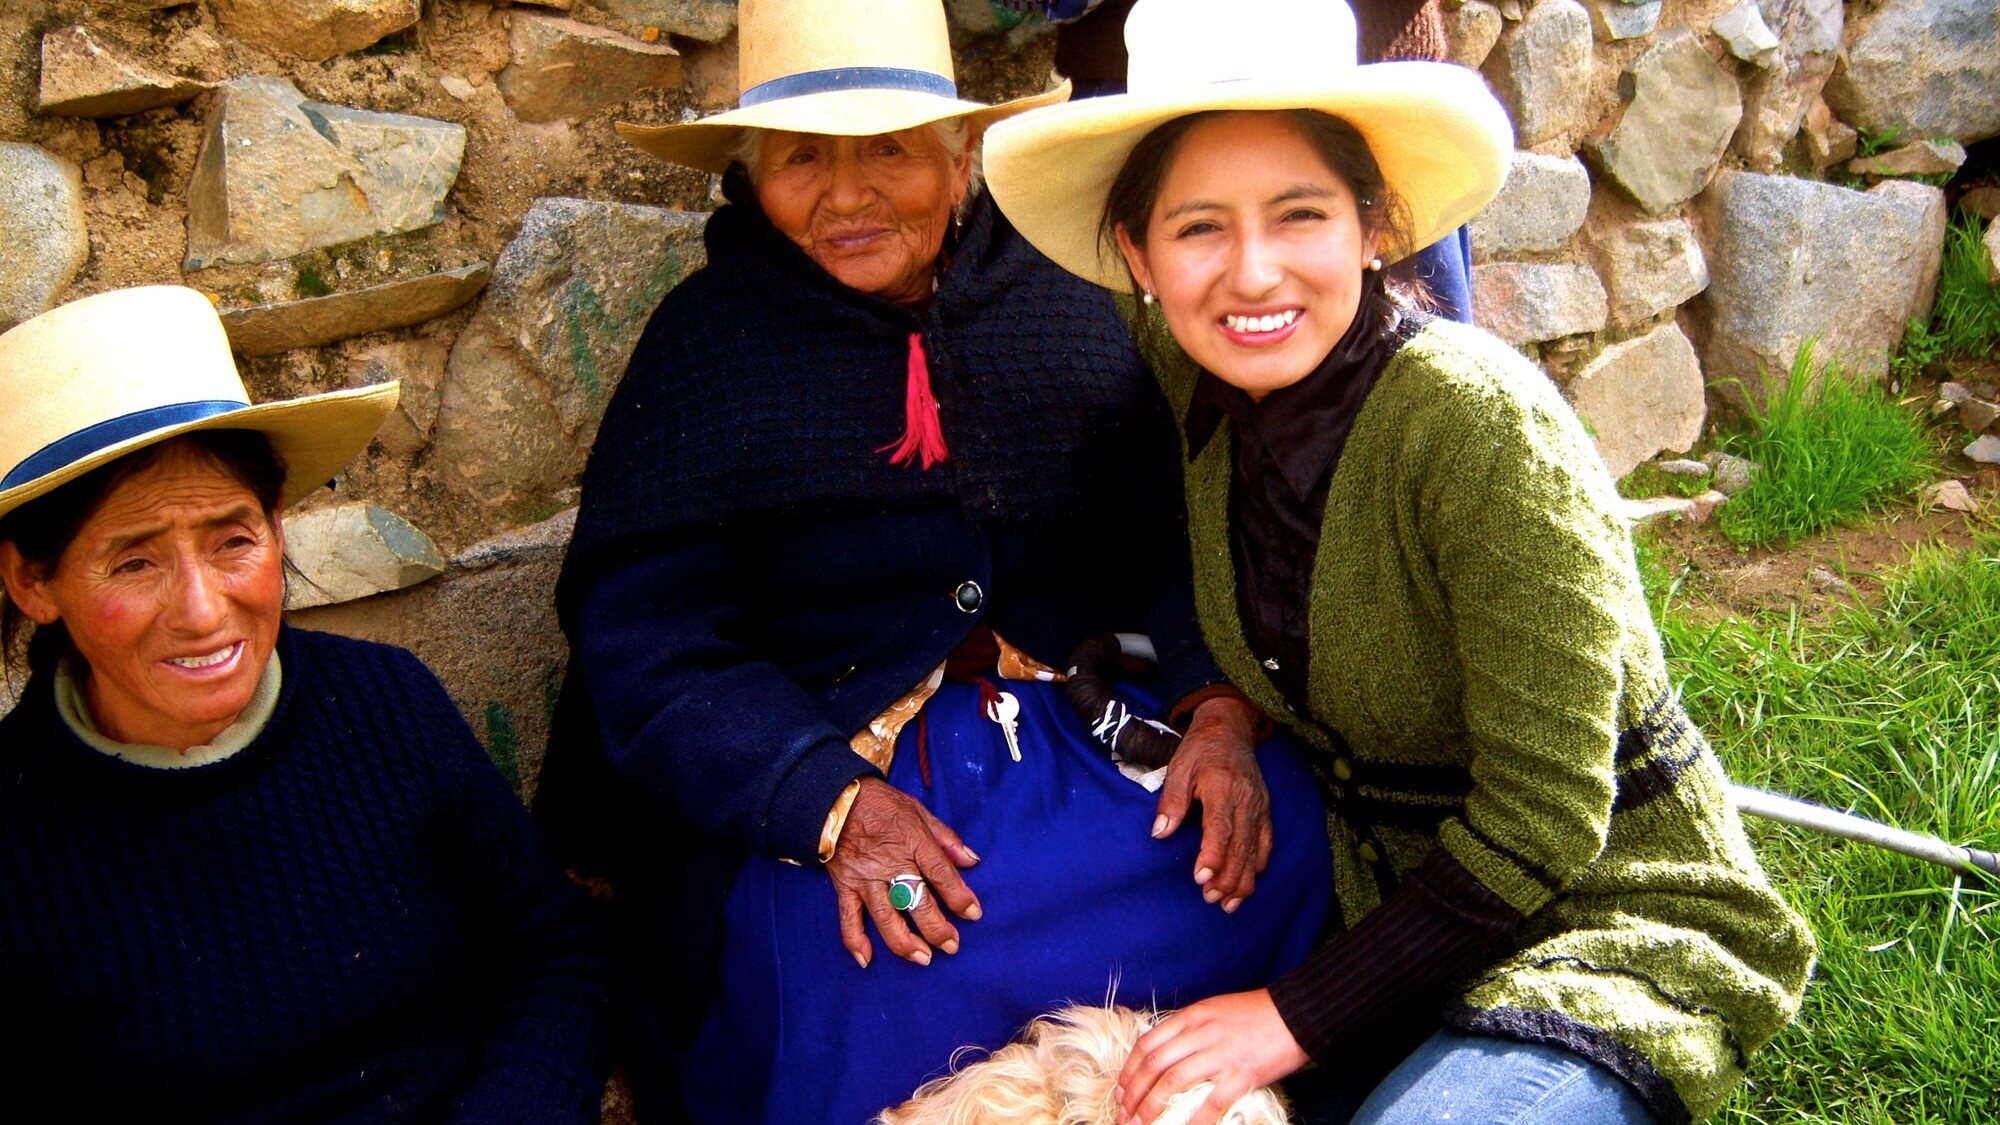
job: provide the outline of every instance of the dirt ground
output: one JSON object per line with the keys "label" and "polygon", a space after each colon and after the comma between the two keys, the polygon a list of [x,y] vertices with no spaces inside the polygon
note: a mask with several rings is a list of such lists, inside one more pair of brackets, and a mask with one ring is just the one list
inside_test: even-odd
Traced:
{"label": "dirt ground", "polygon": [[1700,618],[1751,617],[1765,613],[1789,613],[1795,606],[1803,619],[1820,621],[1854,604],[1875,602],[1880,596],[1887,576],[1925,546],[1961,551],[2000,533],[2000,466],[1976,464],[1958,455],[1968,437],[1946,426],[1952,451],[1942,458],[1943,478],[1961,480],[1981,510],[1966,514],[1911,500],[1864,520],[1783,546],[1747,549],[1732,544],[1714,524],[1670,524],[1645,532],[1660,551],[1661,561],[1682,580],[1675,603]]}

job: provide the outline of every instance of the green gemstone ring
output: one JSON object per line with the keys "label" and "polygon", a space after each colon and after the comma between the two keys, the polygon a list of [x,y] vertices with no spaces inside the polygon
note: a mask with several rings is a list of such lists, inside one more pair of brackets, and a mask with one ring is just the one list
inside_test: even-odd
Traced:
{"label": "green gemstone ring", "polygon": [[893,909],[903,912],[913,911],[924,901],[926,884],[920,876],[913,874],[905,874],[894,877],[889,884],[889,900]]}

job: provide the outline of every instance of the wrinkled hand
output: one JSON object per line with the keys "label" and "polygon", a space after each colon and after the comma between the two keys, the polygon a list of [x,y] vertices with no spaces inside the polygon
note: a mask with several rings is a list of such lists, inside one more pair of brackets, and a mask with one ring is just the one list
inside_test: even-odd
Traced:
{"label": "wrinkled hand", "polygon": [[1267,865],[1273,845],[1269,795],[1254,753],[1255,714],[1248,704],[1237,698],[1217,697],[1200,704],[1167,770],[1152,835],[1163,839],[1178,830],[1195,800],[1203,805],[1203,835],[1193,874],[1207,901],[1233,913],[1255,889],[1256,878]]}
{"label": "wrinkled hand", "polygon": [[[978,856],[918,801],[878,778],[864,778],[826,869],[837,895],[842,943],[864,969],[871,962],[874,949],[863,923],[864,911],[891,952],[920,965],[930,964],[933,945],[952,955],[959,950],[959,935],[939,903],[970,922],[981,917],[981,906],[958,872],[979,862]],[[889,903],[889,881],[902,874],[920,874],[928,884],[922,902],[906,917]]]}
{"label": "wrinkled hand", "polygon": [[1139,1038],[1120,1073],[1117,1092],[1121,1125],[1153,1121],[1166,1107],[1171,1096],[1207,1080],[1215,1083],[1207,1098],[1189,1121],[1189,1125],[1216,1125],[1229,1106],[1249,1092],[1293,1073],[1309,1061],[1276,1010],[1267,989],[1217,996],[1176,1012]]}

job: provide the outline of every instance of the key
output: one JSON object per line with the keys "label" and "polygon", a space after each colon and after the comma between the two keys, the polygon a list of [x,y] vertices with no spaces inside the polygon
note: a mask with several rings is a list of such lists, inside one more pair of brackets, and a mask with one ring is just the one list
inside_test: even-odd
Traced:
{"label": "key", "polygon": [[1022,759],[1018,738],[1018,725],[1020,705],[1016,696],[1009,692],[1001,692],[996,700],[989,704],[986,710],[986,717],[1001,727],[1012,760],[1019,763]]}

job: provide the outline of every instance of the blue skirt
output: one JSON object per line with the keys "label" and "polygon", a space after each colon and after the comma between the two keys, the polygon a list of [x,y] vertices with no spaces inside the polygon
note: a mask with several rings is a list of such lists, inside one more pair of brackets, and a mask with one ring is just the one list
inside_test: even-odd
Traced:
{"label": "blue skirt", "polygon": [[1198,815],[1165,841],[1150,838],[1158,796],[1122,775],[1083,727],[1058,685],[1007,681],[1003,686],[1020,698],[1020,762],[1012,761],[999,727],[982,716],[979,685],[947,681],[925,706],[930,782],[920,772],[916,721],[904,728],[888,781],[919,798],[983,859],[964,876],[984,907],[980,922],[956,921],[962,950],[921,967],[887,953],[869,925],[877,956],[862,970],[841,944],[833,888],[824,872],[753,856],[727,898],[721,988],[682,1073],[694,1121],[716,1125],[860,1125],[948,1067],[960,1047],[998,1048],[1034,1017],[1072,1002],[1177,1007],[1217,993],[1260,987],[1302,960],[1317,942],[1329,910],[1332,881],[1324,808],[1312,775],[1289,745],[1273,739],[1257,749],[1271,799],[1275,849],[1254,893],[1232,916],[1205,902],[1191,876],[1201,837]]}

